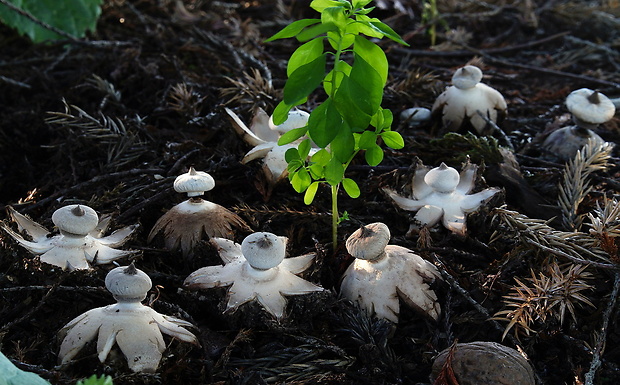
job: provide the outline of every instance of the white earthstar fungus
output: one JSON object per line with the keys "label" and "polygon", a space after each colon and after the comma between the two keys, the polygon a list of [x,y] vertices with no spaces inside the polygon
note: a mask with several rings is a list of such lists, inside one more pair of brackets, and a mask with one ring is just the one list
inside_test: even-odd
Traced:
{"label": "white earthstar fungus", "polygon": [[249,230],[248,226],[239,216],[220,205],[204,200],[200,196],[214,188],[215,184],[214,179],[206,172],[196,171],[192,166],[188,172],[177,177],[174,183],[174,190],[181,193],[187,193],[189,199],[175,206],[157,220],[149,234],[147,241],[151,242],[158,233],[163,230],[165,247],[170,250],[174,250],[180,247],[184,256],[191,255],[193,249],[204,233],[209,237],[222,237],[229,238],[233,236],[233,227]]}
{"label": "white earthstar fungus", "polygon": [[17,224],[19,232],[25,232],[32,240],[27,240],[3,223],[1,225],[4,230],[23,247],[36,255],[40,255],[41,262],[57,266],[70,271],[77,269],[90,269],[92,264],[106,264],[123,257],[136,253],[136,251],[114,249],[127,241],[130,235],[137,229],[138,225],[128,226],[118,230],[108,236],[103,237],[110,220],[110,216],[105,216],[100,220],[94,209],[84,205],[69,205],[56,210],[52,216],[52,221],[59,230],[60,234],[54,236],[44,227],[18,212],[9,206],[8,211],[11,218]]}
{"label": "white earthstar fungus", "polygon": [[426,166],[419,166],[416,171],[412,182],[412,198],[402,197],[392,190],[387,188],[382,189],[400,208],[410,211],[418,211],[415,217],[416,223],[412,224],[410,232],[421,226],[432,227],[441,220],[445,227],[455,233],[463,235],[466,233],[466,213],[475,211],[487,200],[500,190],[496,188],[489,188],[473,194],[469,194],[473,188],[477,169],[475,165],[468,163],[459,174],[455,169],[442,163],[440,166],[429,170]]}
{"label": "white earthstar fungus", "polygon": [[583,88],[571,92],[566,99],[566,105],[573,118],[574,125],[563,127],[554,131],[546,137],[541,147],[552,157],[565,161],[573,159],[579,150],[589,142],[593,145],[600,146],[606,143],[598,134],[593,131],[598,125],[606,122],[612,119],[615,113],[615,107],[612,101],[604,95],[596,91],[587,88]]}
{"label": "white earthstar fungus", "polygon": [[144,305],[140,302],[145,299],[148,291],[152,286],[149,276],[140,270],[132,266],[117,267],[109,272],[105,280],[106,287],[118,302],[115,304],[90,310],[74,319],[64,326],[58,334],[62,339],[59,355],[60,363],[65,364],[72,360],[87,343],[96,338],[98,357],[103,364],[115,343],[120,348],[126,359],[130,369],[135,372],[155,372],[159,364],[166,346],[162,333],[169,335],[179,340],[199,345],[195,336],[184,327],[193,327],[191,323],[177,318],[160,314],[150,307]]}
{"label": "white earthstar fungus", "polygon": [[507,104],[501,93],[480,81],[482,80],[482,72],[477,66],[467,65],[457,70],[452,77],[452,86],[448,87],[436,100],[431,108],[433,115],[441,117],[444,127],[449,131],[456,131],[462,126],[464,122],[469,121],[478,134],[485,135],[492,131],[485,120],[479,113],[496,123],[500,122],[506,114]]}
{"label": "white earthstar fungus", "polygon": [[414,308],[433,319],[438,321],[441,311],[435,292],[429,287],[435,280],[440,279],[440,274],[436,267],[408,249],[400,246],[388,245],[390,238],[390,231],[385,224],[378,222],[364,226],[356,231],[347,239],[346,246],[349,253],[356,258],[344,273],[340,289],[341,296],[355,302],[372,315],[397,323],[400,310],[399,298],[409,306]]}
{"label": "white earthstar fungus", "polygon": [[307,269],[313,261],[314,253],[291,258],[285,258],[287,239],[267,232],[258,232],[250,235],[244,239],[241,245],[227,239],[213,238],[212,242],[218,247],[219,254],[225,265],[221,266],[210,266],[201,268],[189,275],[184,282],[184,286],[190,289],[205,289],[230,286],[227,295],[228,299],[226,310],[232,312],[245,303],[256,300],[265,310],[278,320],[283,319],[286,302],[285,296],[300,295],[323,290],[324,289],[295,275]]}
{"label": "white earthstar fungus", "polygon": [[[299,110],[291,110],[286,121],[282,124],[277,126],[273,124],[272,117],[269,117],[264,110],[258,108],[253,119],[251,126],[248,128],[232,110],[226,108],[225,110],[232,120],[233,127],[238,134],[249,144],[254,147],[245,155],[241,162],[245,164],[251,161],[262,158],[263,160],[263,171],[272,186],[286,177],[288,173],[287,168],[288,164],[285,159],[285,154],[288,149],[292,148],[296,148],[305,137],[299,139],[295,142],[280,146],[277,143],[281,135],[293,129],[303,127],[308,123],[309,113]],[[314,148],[310,150],[309,156],[311,156],[319,150]]]}

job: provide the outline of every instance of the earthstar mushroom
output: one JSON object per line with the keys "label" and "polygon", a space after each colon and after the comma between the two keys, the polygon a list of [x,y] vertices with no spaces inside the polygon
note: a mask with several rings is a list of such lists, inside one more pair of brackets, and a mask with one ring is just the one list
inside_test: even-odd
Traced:
{"label": "earthstar mushroom", "polygon": [[283,318],[286,305],[285,296],[300,295],[323,290],[324,289],[295,275],[307,269],[313,261],[314,253],[291,258],[285,258],[287,239],[268,232],[257,232],[246,237],[240,245],[229,240],[218,238],[212,238],[211,242],[218,247],[220,257],[224,261],[224,266],[211,266],[200,268],[188,276],[183,285],[190,289],[206,289],[218,287],[228,287],[226,312],[233,312],[245,303],[256,300],[265,310],[278,320]]}
{"label": "earthstar mushroom", "polygon": [[184,328],[193,326],[189,322],[173,317],[160,314],[150,307],[144,305],[140,302],[145,299],[148,291],[152,286],[150,277],[132,264],[115,268],[108,273],[105,280],[106,287],[117,301],[115,304],[90,310],[75,318],[64,326],[59,333],[62,340],[58,358],[63,365],[70,362],[90,340],[97,338],[98,359],[103,363],[116,343],[126,358],[129,369],[135,372],[153,372],[157,370],[166,346],[162,333],[169,335],[179,340],[199,345],[195,336]]}
{"label": "earthstar mushroom", "polygon": [[[277,126],[273,124],[272,117],[268,117],[264,110],[258,108],[250,127],[248,128],[232,110],[226,108],[225,110],[231,119],[235,130],[247,143],[254,147],[247,153],[241,161],[244,164],[257,159],[263,158],[263,166],[262,171],[265,175],[271,187],[286,177],[288,173],[287,168],[288,164],[285,159],[285,154],[288,149],[297,147],[303,139],[302,137],[295,142],[280,146],[277,143],[281,135],[293,129],[303,127],[307,124],[309,116],[307,112],[294,109],[289,112],[287,120],[283,123]],[[309,156],[311,156],[319,150],[314,148],[310,150]]]}
{"label": "earthstar mushroom", "polygon": [[221,237],[230,238],[234,235],[233,228],[239,228],[246,231],[250,228],[238,215],[218,204],[202,199],[200,196],[214,188],[216,181],[206,172],[197,171],[191,166],[188,172],[179,176],[175,179],[174,186],[175,191],[188,194],[189,199],[178,204],[157,220],[149,234],[147,240],[149,244],[159,232],[163,231],[165,247],[170,250],[174,250],[180,247],[184,256],[188,256],[193,253],[193,249],[204,233],[209,237]]}
{"label": "earthstar mushroom", "polygon": [[397,323],[400,310],[399,298],[409,306],[418,310],[423,314],[435,320],[439,318],[441,311],[436,295],[430,286],[435,280],[440,279],[440,274],[436,267],[410,250],[401,246],[389,245],[390,235],[389,229],[385,224],[379,222],[366,225],[355,231],[346,241],[346,248],[351,255],[357,259],[348,267],[343,276],[340,291],[341,296],[355,302],[372,315]]}
{"label": "earthstar mushroom", "polygon": [[487,122],[484,117],[495,123],[501,123],[506,114],[507,104],[502,94],[493,88],[481,82],[482,78],[482,71],[476,66],[468,65],[458,69],[453,75],[452,84],[435,101],[431,109],[433,116],[440,118],[445,128],[449,131],[458,131],[467,121],[471,124],[478,134],[485,135],[491,133],[493,128]]}
{"label": "earthstar mushroom", "polygon": [[541,148],[546,152],[546,156],[550,158],[557,158],[563,161],[567,161],[572,159],[576,156],[577,152],[590,142],[593,146],[603,146],[606,142],[597,133],[593,131],[598,125],[607,122],[613,118],[615,111],[615,107],[612,101],[604,95],[596,91],[587,88],[583,88],[571,92],[566,99],[566,106],[571,113],[573,118],[574,125],[559,128],[548,135],[542,143]]}
{"label": "earthstar mushroom", "polygon": [[410,233],[422,226],[432,227],[441,220],[445,227],[455,233],[463,235],[466,233],[466,213],[475,211],[486,201],[496,194],[500,190],[496,188],[489,188],[473,194],[469,194],[473,188],[477,169],[475,165],[468,163],[460,173],[443,163],[437,168],[429,169],[421,165],[415,171],[412,186],[412,198],[400,196],[392,189],[386,188],[382,190],[393,200],[396,205],[405,210],[417,212],[410,228]]}
{"label": "earthstar mushroom", "polygon": [[108,236],[103,237],[110,220],[110,216],[105,216],[100,220],[95,210],[85,205],[67,205],[56,210],[52,215],[52,221],[59,230],[60,234],[51,236],[49,231],[39,224],[8,206],[9,215],[13,221],[17,223],[19,231],[23,231],[33,239],[30,241],[25,239],[18,233],[10,229],[6,224],[2,223],[2,228],[23,247],[35,255],[40,255],[41,262],[60,267],[67,270],[82,269],[90,269],[92,264],[106,264],[123,257],[136,253],[136,251],[114,249],[127,241],[132,233],[137,229],[138,225],[128,226],[118,230]]}

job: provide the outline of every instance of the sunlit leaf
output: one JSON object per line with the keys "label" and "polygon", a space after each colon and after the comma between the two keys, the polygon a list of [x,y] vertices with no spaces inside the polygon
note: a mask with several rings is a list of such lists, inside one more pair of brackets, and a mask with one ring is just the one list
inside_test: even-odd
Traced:
{"label": "sunlit leaf", "polygon": [[335,186],[339,184],[342,180],[344,176],[344,167],[342,163],[335,158],[332,158],[325,168],[325,179],[330,185]]}
{"label": "sunlit leaf", "polygon": [[320,183],[315,181],[310,184],[305,193],[304,198],[304,202],[306,205],[310,205],[313,201],[315,197],[318,190],[319,184]]}
{"label": "sunlit leaf", "polygon": [[300,138],[306,134],[308,129],[307,126],[306,126],[298,128],[292,129],[283,134],[278,140],[278,145],[281,145],[288,144]]}
{"label": "sunlit leaf", "polygon": [[375,146],[368,148],[365,153],[365,158],[367,163],[371,166],[375,166],[379,164],[380,164],[383,159],[384,155],[383,149],[380,146],[376,145]]}
{"label": "sunlit leaf", "polygon": [[280,39],[294,37],[299,33],[305,28],[312,25],[319,23],[321,19],[304,19],[298,20],[293,22],[266,40],[264,41],[268,42]]}
{"label": "sunlit leaf", "polygon": [[385,131],[380,134],[385,144],[389,147],[395,149],[402,149],[404,146],[404,140],[400,134],[400,133],[393,131]]}
{"label": "sunlit leaf", "polygon": [[287,67],[287,76],[291,76],[292,73],[300,67],[307,64],[311,63],[323,54],[323,38],[315,38],[302,45],[295,50],[289,59]]}
{"label": "sunlit leaf", "polygon": [[326,59],[325,55],[322,55],[311,62],[298,68],[291,74],[284,87],[283,94],[283,102],[290,105],[305,98],[320,85],[324,78],[325,72]]}
{"label": "sunlit leaf", "polygon": [[351,198],[357,198],[360,196],[361,192],[359,187],[355,181],[349,178],[345,178],[342,180],[342,184],[345,191]]}
{"label": "sunlit leaf", "polygon": [[392,40],[406,46],[410,45],[404,41],[393,29],[384,23],[383,23],[379,21],[372,21],[371,24],[384,34],[386,36]]}

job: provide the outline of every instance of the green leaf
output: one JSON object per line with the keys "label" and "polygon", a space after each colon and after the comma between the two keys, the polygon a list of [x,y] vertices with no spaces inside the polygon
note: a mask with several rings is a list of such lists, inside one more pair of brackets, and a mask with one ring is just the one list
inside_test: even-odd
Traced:
{"label": "green leaf", "polygon": [[308,134],[315,144],[321,148],[326,148],[338,133],[342,124],[342,118],[333,104],[331,98],[329,98],[311,112],[308,122]]}
{"label": "green leaf", "polygon": [[324,9],[321,14],[321,23],[326,24],[332,23],[337,26],[338,30],[345,32],[344,31],[347,25],[347,17],[345,13],[345,8],[341,6],[335,6],[329,7]]}
{"label": "green leaf", "polygon": [[293,22],[266,40],[264,41],[267,42],[274,41],[274,40],[293,37],[300,33],[303,29],[309,26],[319,23],[321,19],[304,19],[298,20]]}
{"label": "green leaf", "polygon": [[319,184],[320,183],[315,181],[311,183],[309,187],[307,189],[304,196],[304,202],[306,205],[310,205],[313,201],[315,197],[318,190]]}
{"label": "green leaf", "polygon": [[305,168],[301,168],[296,172],[292,173],[292,176],[290,180],[291,184],[296,192],[300,193],[304,191],[309,187],[312,182],[310,175]]}
{"label": "green leaf", "polygon": [[378,73],[381,78],[381,89],[386,84],[388,72],[388,63],[387,58],[383,50],[379,46],[360,36],[355,36],[354,52],[356,55],[354,67],[357,65],[358,58],[362,58],[366,63]]}
{"label": "green leaf", "polygon": [[369,4],[372,0],[353,0],[353,2],[352,3],[354,8],[362,8]]}
{"label": "green leaf", "polygon": [[283,99],[284,103],[291,105],[305,98],[320,85],[323,80],[325,75],[326,55],[322,55],[311,62],[296,69],[289,77],[284,87],[283,94]]}
{"label": "green leaf", "polygon": [[332,158],[325,168],[325,178],[328,183],[332,186],[336,186],[341,182],[344,177],[344,172],[345,170],[343,164],[335,158]]}
{"label": "green leaf", "polygon": [[297,69],[302,66],[310,63],[319,57],[323,54],[323,38],[315,38],[297,48],[294,52],[289,59],[287,67],[287,76],[290,77],[293,72]]}
{"label": "green leaf", "polygon": [[372,117],[380,106],[383,95],[383,84],[379,74],[364,60],[359,56],[355,54],[355,61],[351,71],[350,76],[344,78],[341,82],[340,87],[336,94],[336,101],[338,109],[352,127],[358,127],[364,130],[368,125]]}
{"label": "green leaf", "polygon": [[[287,120],[289,111],[294,107],[294,105],[285,103],[286,102],[282,101],[275,107],[272,117],[274,124],[277,125],[284,123]],[[281,143],[284,144],[286,143]]]}
{"label": "green leaf", "polygon": [[327,150],[323,148],[316,152],[311,158],[311,162],[318,164],[322,166],[326,166],[330,160],[331,159],[331,155]]}
{"label": "green leaf", "polygon": [[340,32],[336,31],[331,31],[327,33],[328,41],[333,49],[336,50],[340,49],[341,50],[345,50],[349,48],[354,42],[354,34],[345,34],[341,38]]}
{"label": "green leaf", "polygon": [[348,125],[344,124],[342,128],[338,134],[330,144],[330,148],[333,156],[337,159],[342,163],[346,163],[350,161],[353,156],[355,152],[355,140],[352,132]]}
{"label": "green leaf", "polygon": [[[101,13],[102,0],[7,0],[18,8],[31,14],[41,21],[59,29],[77,38],[85,37],[86,31],[95,31],[97,21]],[[29,36],[32,41],[36,43],[55,40],[61,40],[66,38],[40,26],[29,19],[4,5],[0,4],[0,21],[18,30],[19,33]]]}
{"label": "green leaf", "polygon": [[290,176],[291,174],[297,172],[302,166],[303,168],[305,164],[302,160],[298,159],[294,159],[290,161],[287,166],[287,170],[289,173]]}
{"label": "green leaf", "polygon": [[371,166],[375,166],[381,163],[382,159],[383,161],[384,154],[383,150],[377,145],[374,146],[366,150],[365,155],[366,162]]}
{"label": "green leaf", "polygon": [[298,149],[298,156],[303,160],[304,160],[308,157],[311,147],[311,143],[309,139],[305,139],[299,144]]}
{"label": "green leaf", "polygon": [[400,133],[393,131],[385,131],[381,133],[381,136],[385,144],[389,147],[395,149],[400,149],[404,147],[404,140],[400,134]]}
{"label": "green leaf", "polygon": [[380,39],[384,38],[384,34],[373,25],[372,26],[371,21],[378,21],[378,19],[369,17],[364,14],[359,14],[355,16],[356,23],[350,26],[347,31],[355,32],[359,34],[363,34],[369,37]]}
{"label": "green leaf", "polygon": [[91,377],[78,381],[76,385],[113,385],[113,381],[111,376],[105,376],[97,377],[97,375],[92,375]]}
{"label": "green leaf", "polygon": [[325,34],[329,31],[334,31],[339,30],[337,26],[331,23],[327,24],[323,24],[315,25],[306,29],[299,33],[296,37],[298,41],[303,42],[310,40],[320,35]]}
{"label": "green leaf", "polygon": [[290,164],[292,162],[295,160],[301,160],[302,158],[299,153],[298,149],[293,147],[294,148],[289,148],[285,153],[285,158],[286,162]]}
{"label": "green leaf", "polygon": [[292,129],[283,134],[278,140],[278,145],[283,145],[291,143],[305,135],[307,132],[308,128],[309,127],[306,126],[298,128]]}
{"label": "green leaf", "polygon": [[349,75],[352,67],[347,63],[341,60],[337,66],[338,70],[334,69],[328,73],[323,84],[324,89],[327,95],[332,95],[332,87],[338,89],[344,77]]}
{"label": "green leaf", "polygon": [[311,8],[321,13],[322,13],[326,8],[344,6],[343,5],[341,1],[331,0],[313,0],[310,5]]}
{"label": "green leaf", "polygon": [[323,165],[317,164],[316,163],[311,165],[308,168],[308,170],[313,179],[315,179],[315,180],[324,178],[324,171],[325,167]]}
{"label": "green leaf", "polygon": [[359,187],[355,181],[349,178],[345,178],[342,180],[342,184],[345,191],[351,198],[357,198],[359,197],[361,192]]}
{"label": "green leaf", "polygon": [[372,21],[371,24],[372,25],[378,29],[379,31],[392,40],[406,46],[410,45],[404,41],[392,28],[385,24],[379,21]]}
{"label": "green leaf", "polygon": [[369,149],[377,145],[376,143],[377,137],[376,133],[372,131],[364,131],[361,135],[359,140],[358,147],[361,149],[365,149],[363,150]]}

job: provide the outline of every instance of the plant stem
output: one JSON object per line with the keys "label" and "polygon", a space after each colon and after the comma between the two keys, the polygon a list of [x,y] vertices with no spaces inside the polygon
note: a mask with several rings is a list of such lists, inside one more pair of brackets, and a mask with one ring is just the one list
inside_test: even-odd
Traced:
{"label": "plant stem", "polygon": [[335,254],[337,246],[337,232],[339,215],[338,212],[338,204],[337,197],[339,184],[335,185],[332,185],[331,188],[332,212],[332,242],[334,254]]}

